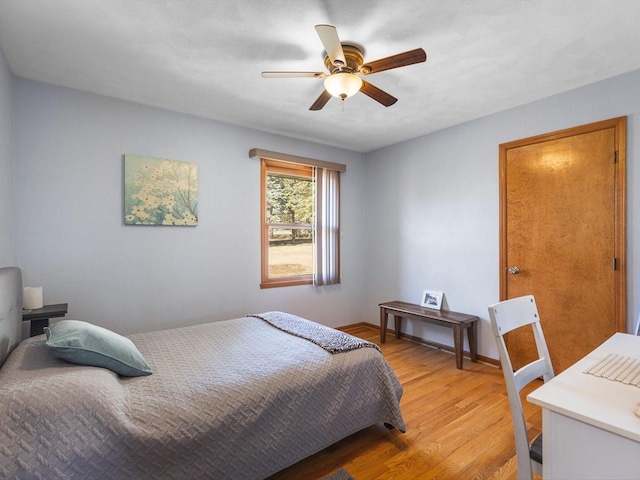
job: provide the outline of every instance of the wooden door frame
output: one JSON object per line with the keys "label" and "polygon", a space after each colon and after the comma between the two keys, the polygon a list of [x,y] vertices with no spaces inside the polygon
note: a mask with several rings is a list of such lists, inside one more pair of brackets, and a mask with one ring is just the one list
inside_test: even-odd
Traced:
{"label": "wooden door frame", "polygon": [[500,203],[499,207],[500,225],[500,301],[507,300],[507,256],[506,191],[506,159],[508,150],[524,146],[597,131],[610,128],[614,128],[614,140],[616,155],[614,174],[614,254],[616,261],[616,268],[614,276],[614,294],[615,324],[618,332],[627,332],[626,317],[626,116],[606,120],[514,141],[499,145],[499,191]]}

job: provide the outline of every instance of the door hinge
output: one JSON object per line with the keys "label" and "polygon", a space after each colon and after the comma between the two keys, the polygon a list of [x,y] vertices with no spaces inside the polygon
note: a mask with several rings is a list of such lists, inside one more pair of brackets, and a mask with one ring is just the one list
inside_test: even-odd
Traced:
{"label": "door hinge", "polygon": [[614,151],[613,154],[613,163],[617,163],[617,151]]}
{"label": "door hinge", "polygon": [[612,260],[612,267],[614,271],[617,270],[617,258],[614,257]]}

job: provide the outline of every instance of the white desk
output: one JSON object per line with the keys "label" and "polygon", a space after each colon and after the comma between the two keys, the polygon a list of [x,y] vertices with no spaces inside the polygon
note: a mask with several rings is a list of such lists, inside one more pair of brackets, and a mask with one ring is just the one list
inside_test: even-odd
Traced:
{"label": "white desk", "polygon": [[583,373],[611,353],[640,359],[640,337],[617,333],[598,348],[569,368],[527,396],[527,400],[543,407],[543,476],[545,480],[557,479],[604,480],[640,479],[640,419],[632,413],[640,399],[640,388]]}

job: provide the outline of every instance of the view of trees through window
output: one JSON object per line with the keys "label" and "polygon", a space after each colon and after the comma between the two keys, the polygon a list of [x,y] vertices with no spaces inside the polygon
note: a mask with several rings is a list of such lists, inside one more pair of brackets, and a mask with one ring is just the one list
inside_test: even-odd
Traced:
{"label": "view of trees through window", "polygon": [[293,172],[283,173],[281,169],[268,171],[267,178],[266,205],[266,222],[269,228],[268,235],[269,244],[268,249],[269,277],[276,278],[309,275],[313,275],[314,183],[310,168],[299,174]]}

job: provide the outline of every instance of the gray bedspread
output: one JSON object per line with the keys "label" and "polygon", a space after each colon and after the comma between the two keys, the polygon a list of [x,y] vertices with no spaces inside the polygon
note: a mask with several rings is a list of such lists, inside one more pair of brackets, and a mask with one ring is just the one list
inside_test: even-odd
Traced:
{"label": "gray bedspread", "polygon": [[19,345],[0,370],[0,478],[155,479],[261,479],[363,428],[382,421],[405,431],[398,404],[403,389],[381,353],[370,347],[333,355],[304,339],[283,332],[256,318],[247,317],[228,321],[130,336],[155,372],[150,377],[124,378],[102,368],[75,366],[53,357],[44,344],[45,336],[33,337]]}

